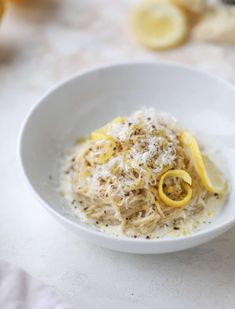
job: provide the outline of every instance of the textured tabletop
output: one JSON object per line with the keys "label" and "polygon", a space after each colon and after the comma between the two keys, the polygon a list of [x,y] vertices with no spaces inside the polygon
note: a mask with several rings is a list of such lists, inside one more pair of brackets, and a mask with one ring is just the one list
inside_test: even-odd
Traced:
{"label": "textured tabletop", "polygon": [[0,179],[0,257],[27,270],[30,274],[52,287],[66,300],[74,304],[76,308],[111,308],[115,309],[124,308],[170,308],[233,308],[235,301],[235,228],[215,240],[194,249],[173,254],[145,256],[125,254],[109,251],[88,243],[60,225],[44,210],[32,196],[22,178],[17,159],[17,139],[21,123],[29,109],[42,94],[58,82],[84,69],[97,65],[130,60],[166,60],[188,64],[220,76],[235,83],[235,48],[203,44],[190,43],[175,50],[159,53],[147,51],[136,45],[131,36],[128,26],[128,11],[136,0],[121,0],[117,1],[103,0],[35,0],[35,4],[23,9],[10,8],[0,29],[0,169],[2,177]]}

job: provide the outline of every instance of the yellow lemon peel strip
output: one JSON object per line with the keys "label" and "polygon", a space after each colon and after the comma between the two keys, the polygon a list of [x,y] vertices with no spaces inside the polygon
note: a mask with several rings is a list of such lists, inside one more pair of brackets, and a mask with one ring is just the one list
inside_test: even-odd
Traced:
{"label": "yellow lemon peel strip", "polygon": [[220,184],[213,184],[212,181],[209,176],[202,157],[198,144],[196,140],[189,132],[186,131],[181,134],[180,139],[181,143],[187,148],[189,149],[189,150],[192,155],[194,165],[197,172],[205,188],[210,192],[221,194],[225,192],[226,188],[226,182],[221,179],[222,180]]}
{"label": "yellow lemon peel strip", "polygon": [[103,145],[104,149],[103,154],[98,157],[94,159],[94,162],[98,164],[102,164],[104,163],[113,155],[115,147],[116,147],[116,143],[112,137],[100,132],[99,133],[98,130],[91,134],[91,139],[95,141],[98,140],[104,140],[108,142],[108,143]]}
{"label": "yellow lemon peel strip", "polygon": [[104,145],[104,153],[95,159],[94,162],[98,164],[102,164],[104,163],[113,155],[115,147],[116,147],[116,143],[113,137],[107,135],[107,131],[108,131],[112,124],[124,124],[125,120],[125,118],[120,116],[116,118],[109,123],[97,130],[93,132],[92,132],[90,137],[92,141],[103,140],[108,141],[107,145]]}
{"label": "yellow lemon peel strip", "polygon": [[[190,201],[192,197],[192,187],[191,189],[192,181],[191,177],[186,171],[182,170],[169,170],[161,176],[159,183],[159,187],[158,189],[160,198],[167,206],[174,207],[182,207],[187,206]],[[164,193],[163,189],[164,179],[168,177],[177,177],[182,178],[184,182],[182,186],[186,192],[186,196],[181,200],[177,201],[171,199]]]}
{"label": "yellow lemon peel strip", "polygon": [[98,129],[91,133],[91,138],[92,140],[96,140],[100,139],[102,133],[102,139],[108,139],[108,135],[106,134],[107,132],[110,128],[112,124],[123,124],[125,122],[125,118],[120,116],[114,119],[110,122],[108,123],[104,126]]}
{"label": "yellow lemon peel strip", "polygon": [[113,138],[100,131],[97,130],[91,133],[91,138],[93,141],[100,140],[109,140],[113,141]]}
{"label": "yellow lemon peel strip", "polygon": [[110,124],[123,124],[125,122],[125,118],[121,116],[118,117],[112,120]]}

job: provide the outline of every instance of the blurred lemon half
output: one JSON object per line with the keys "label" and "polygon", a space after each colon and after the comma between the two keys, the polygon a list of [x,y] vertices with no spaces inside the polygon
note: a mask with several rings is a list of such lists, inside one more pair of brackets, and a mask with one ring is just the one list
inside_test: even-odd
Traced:
{"label": "blurred lemon half", "polygon": [[188,27],[186,18],[182,11],[177,7],[169,1],[153,0],[146,0],[138,6],[134,8],[130,16],[131,26],[135,37],[138,42],[149,48],[156,49],[166,49],[175,46],[179,44],[184,40],[186,36],[188,31]]}
{"label": "blurred lemon half", "polygon": [[185,131],[181,134],[180,138],[181,142],[189,153],[196,170],[205,188],[210,192],[221,194],[225,193],[227,185],[223,175],[216,168],[212,162],[206,157],[201,154],[198,144],[196,140],[190,133]]}

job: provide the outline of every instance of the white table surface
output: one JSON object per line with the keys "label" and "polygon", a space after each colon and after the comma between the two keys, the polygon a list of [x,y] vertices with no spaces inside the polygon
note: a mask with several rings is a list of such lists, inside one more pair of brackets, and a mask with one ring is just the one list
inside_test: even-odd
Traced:
{"label": "white table surface", "polygon": [[33,276],[40,279],[54,289],[66,300],[78,308],[137,308],[215,308],[233,308],[235,303],[235,228],[215,240],[194,249],[173,254],[142,256],[118,253],[103,249],[90,244],[68,231],[53,219],[38,203],[32,196],[22,178],[17,160],[16,144],[20,126],[29,109],[44,92],[61,80],[83,69],[94,65],[127,60],[169,60],[185,63],[216,74],[235,83],[235,48],[191,43],[179,49],[163,53],[148,52],[135,44],[129,31],[127,18],[129,8],[135,1],[121,0],[113,2],[109,0],[37,0],[35,6],[30,5],[25,9],[10,8],[0,29],[0,169],[1,173],[0,184],[0,257],[25,269]]}

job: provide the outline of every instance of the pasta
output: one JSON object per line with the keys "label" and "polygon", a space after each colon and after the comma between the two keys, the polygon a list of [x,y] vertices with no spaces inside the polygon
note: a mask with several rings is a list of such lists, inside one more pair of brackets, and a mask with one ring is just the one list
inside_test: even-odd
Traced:
{"label": "pasta", "polygon": [[180,229],[180,224],[186,218],[202,212],[206,207],[207,203],[210,198],[219,196],[217,192],[208,191],[205,187],[191,156],[180,139],[183,132],[176,120],[167,114],[158,113],[153,109],[143,109],[128,117],[118,117],[103,127],[91,133],[89,137],[74,147],[67,159],[66,173],[73,198],[72,204],[76,206],[82,214],[101,230],[111,226],[119,227],[124,235],[132,237],[138,237],[153,238],[157,236],[156,232],[167,226],[174,230]]}

